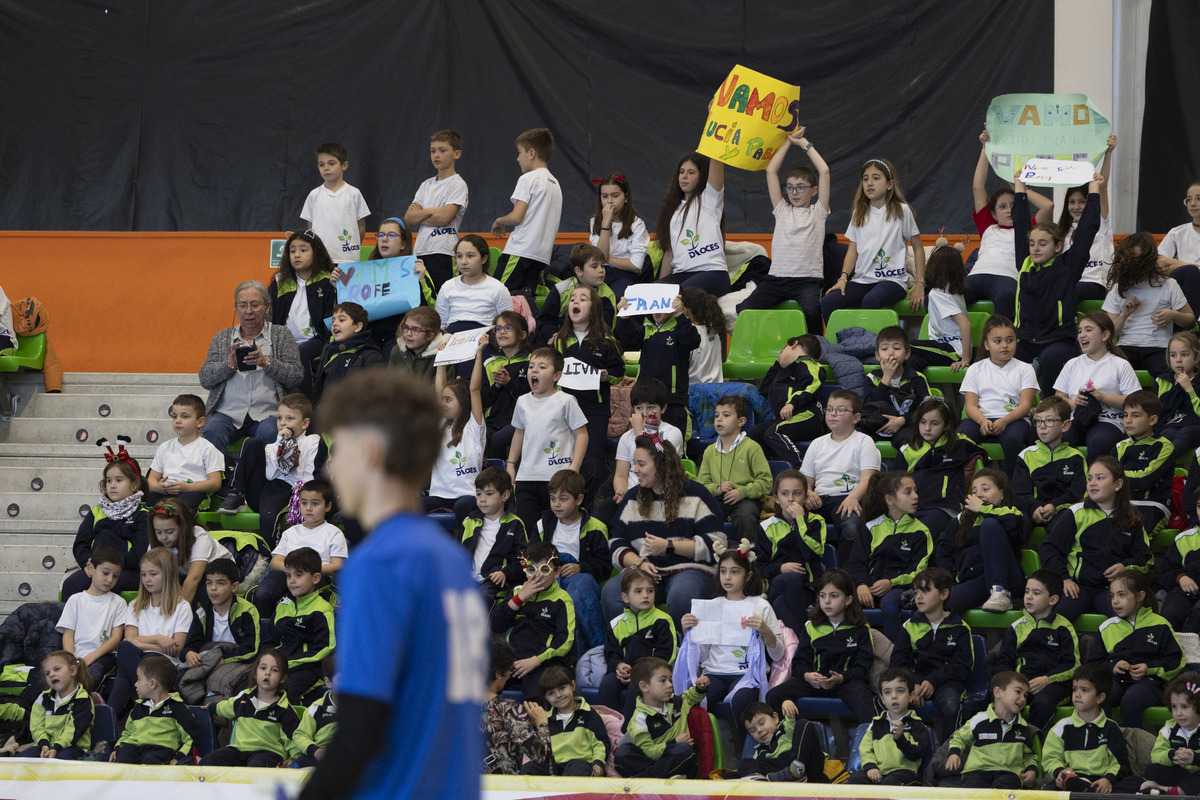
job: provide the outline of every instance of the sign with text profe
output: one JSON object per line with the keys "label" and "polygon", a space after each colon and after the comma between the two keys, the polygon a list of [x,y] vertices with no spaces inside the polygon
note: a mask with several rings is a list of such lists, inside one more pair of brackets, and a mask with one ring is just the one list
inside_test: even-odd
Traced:
{"label": "sign with text profe", "polygon": [[765,170],[774,154],[787,135],[798,127],[800,87],[788,84],[738,64],[727,76],[714,98],[697,151],[734,167],[752,171]]}
{"label": "sign with text profe", "polygon": [[416,307],[421,299],[417,274],[415,270],[416,259],[413,255],[401,257],[339,264],[345,276],[336,283],[338,302],[356,302],[367,311],[370,320],[377,320],[402,314]]}
{"label": "sign with text profe", "polygon": [[1070,161],[1086,161],[1096,165],[1104,154],[1112,127],[1110,121],[1098,111],[1085,94],[1065,93],[1061,94],[1009,94],[995,97],[987,107],[986,126],[990,141],[985,144],[985,153],[995,174],[1011,183],[1016,169],[1034,158]]}
{"label": "sign with text profe", "polygon": [[618,312],[618,316],[624,317],[658,313],[669,313],[674,299],[679,295],[680,289],[679,285],[668,283],[645,283],[631,285],[626,290],[624,297],[627,303],[626,307]]}

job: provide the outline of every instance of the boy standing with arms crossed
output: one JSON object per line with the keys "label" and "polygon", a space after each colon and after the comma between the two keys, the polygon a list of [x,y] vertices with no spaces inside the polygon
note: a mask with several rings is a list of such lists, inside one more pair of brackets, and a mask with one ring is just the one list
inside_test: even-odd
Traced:
{"label": "boy standing with arms crossed", "polygon": [[412,202],[404,215],[404,222],[410,229],[417,228],[417,234],[412,253],[422,261],[436,293],[444,283],[452,278],[454,251],[468,202],[468,188],[464,179],[455,172],[455,162],[461,157],[462,137],[454,130],[441,130],[430,136],[430,158],[437,175],[421,183]]}
{"label": "boy standing with arms crossed", "polygon": [[307,197],[301,212],[301,219],[320,237],[334,264],[357,261],[366,229],[365,218],[371,213],[360,191],[343,180],[343,175],[349,166],[347,150],[342,144],[334,142],[320,144],[315,152],[323,185],[313,189]]}
{"label": "boy standing with arms crossed", "polygon": [[471,573],[468,555],[434,523],[421,516],[421,492],[441,448],[441,411],[432,385],[386,369],[354,375],[332,389],[324,422],[338,446],[329,470],[344,510],[370,532],[343,571],[339,587],[342,600],[340,626],[338,692],[338,712],[357,723],[339,727],[299,799],[414,797],[431,798],[478,798],[480,779],[476,769],[446,770],[445,764],[479,765],[483,758],[482,737],[463,733],[478,730],[488,659],[488,613]]}
{"label": "boy standing with arms crossed", "polygon": [[491,234],[500,239],[509,228],[512,232],[492,273],[514,294],[523,294],[533,308],[535,290],[549,264],[561,217],[562,197],[560,185],[546,167],[554,149],[554,139],[549,129],[537,128],[525,131],[516,139],[517,161],[523,173],[512,194],[513,211],[496,219],[491,226]]}

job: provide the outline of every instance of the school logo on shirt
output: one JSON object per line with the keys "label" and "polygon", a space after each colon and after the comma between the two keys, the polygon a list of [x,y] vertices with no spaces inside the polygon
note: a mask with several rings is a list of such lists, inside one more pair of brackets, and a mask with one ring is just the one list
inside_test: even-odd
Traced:
{"label": "school logo on shirt", "polygon": [[857,648],[857,641],[852,633],[847,635],[846,644],[846,648]]}
{"label": "school logo on shirt", "polygon": [[874,257],[870,265],[874,270],[877,277],[882,278],[899,277],[905,275],[905,267],[902,265],[897,268],[890,268],[891,257],[887,255],[884,249],[880,248]]}
{"label": "school logo on shirt", "polygon": [[561,446],[557,444],[553,439],[546,448],[543,448],[543,452],[548,456],[547,463],[552,466],[568,465],[572,462],[570,457],[560,457],[561,450]]}
{"label": "school logo on shirt", "polygon": [[1019,398],[1008,396],[1006,398],[1006,402],[1003,407],[1005,411],[1011,412],[1016,408],[1019,403]]}
{"label": "school logo on shirt", "polygon": [[852,491],[858,482],[858,479],[847,474],[843,473],[841,476],[833,481],[834,484],[837,488],[846,490],[847,492]]}
{"label": "school logo on shirt", "polygon": [[680,238],[680,244],[689,248],[697,244],[699,240],[698,234],[687,228],[685,231],[686,236]]}
{"label": "school logo on shirt", "polygon": [[353,244],[353,237],[348,230],[343,229],[342,234],[337,236],[338,241],[341,243],[342,253],[348,253],[357,251],[360,249],[359,245]]}
{"label": "school logo on shirt", "polygon": [[445,226],[431,229],[428,235],[430,238],[445,235],[457,235],[457,229],[453,226]]}
{"label": "school logo on shirt", "polygon": [[450,460],[451,464],[456,468],[455,474],[460,477],[465,475],[476,474],[477,468],[473,466],[466,466],[466,456],[456,449],[454,455]]}

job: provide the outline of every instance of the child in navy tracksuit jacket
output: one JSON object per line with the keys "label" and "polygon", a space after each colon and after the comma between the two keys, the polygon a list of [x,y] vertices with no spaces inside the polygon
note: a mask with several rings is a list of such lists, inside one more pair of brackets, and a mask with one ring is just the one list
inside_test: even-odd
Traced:
{"label": "child in navy tracksuit jacket", "polygon": [[767,399],[777,419],[759,423],[750,430],[749,435],[763,447],[768,459],[786,461],[798,469],[803,457],[796,444],[810,442],[825,433],[822,386],[821,345],[816,336],[806,334],[790,339],[760,384],[759,390]]}
{"label": "child in navy tracksuit jacket", "polygon": [[[624,351],[640,351],[638,380],[651,377],[660,380],[668,390],[668,402],[661,418],[687,433],[690,356],[700,345],[700,335],[687,315],[680,298],[676,297],[669,313],[659,313],[638,317],[617,317],[615,333]],[[618,311],[628,306],[623,297],[618,304]]]}

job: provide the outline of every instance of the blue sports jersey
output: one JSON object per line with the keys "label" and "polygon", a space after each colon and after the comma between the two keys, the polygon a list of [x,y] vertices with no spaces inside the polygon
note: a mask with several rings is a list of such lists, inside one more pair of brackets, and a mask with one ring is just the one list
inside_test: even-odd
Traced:
{"label": "blue sports jersey", "polygon": [[357,547],[339,575],[338,590],[343,602],[336,618],[338,634],[338,692],[390,704],[392,711],[385,745],[363,772],[354,798],[480,798],[483,746],[479,718],[490,657],[488,615],[481,593],[471,576],[471,563],[466,551],[434,523],[416,514],[399,514],[386,519]]}

